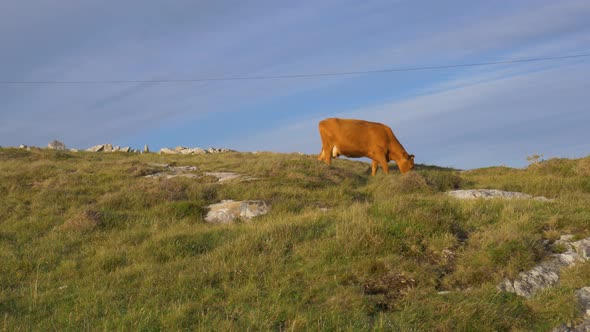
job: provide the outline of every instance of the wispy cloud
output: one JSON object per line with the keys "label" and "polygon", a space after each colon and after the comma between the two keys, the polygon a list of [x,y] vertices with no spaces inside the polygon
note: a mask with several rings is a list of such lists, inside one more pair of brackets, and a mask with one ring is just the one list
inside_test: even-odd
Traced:
{"label": "wispy cloud", "polygon": [[[590,73],[590,63],[548,69],[532,73],[525,73],[453,87],[448,89],[407,99],[335,114],[340,117],[369,119],[389,124],[408,150],[416,154],[419,162],[467,168],[498,164],[521,166],[526,162],[526,155],[542,152],[546,157],[557,156],[584,156],[589,154],[590,142],[584,143],[579,138],[584,137],[587,130],[585,123],[590,122],[590,115],[587,111],[588,97],[586,90],[587,78]],[[241,144],[247,150],[264,144],[272,150],[314,152],[320,144],[316,123],[322,118],[315,118],[274,130]]]}

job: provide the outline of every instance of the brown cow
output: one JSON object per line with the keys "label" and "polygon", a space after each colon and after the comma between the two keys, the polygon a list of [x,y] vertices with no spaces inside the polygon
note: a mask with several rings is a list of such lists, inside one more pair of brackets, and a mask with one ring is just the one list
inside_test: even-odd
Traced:
{"label": "brown cow", "polygon": [[328,118],[319,122],[319,130],[322,141],[322,149],[317,160],[322,160],[330,166],[332,157],[336,158],[341,155],[354,158],[367,157],[372,159],[372,175],[374,176],[376,172],[378,163],[380,164],[385,173],[388,174],[388,167],[387,163],[393,159],[396,163],[401,173],[405,173],[414,168],[414,155],[409,155],[394,135],[390,127],[380,123],[372,122],[361,120],[332,118]]}

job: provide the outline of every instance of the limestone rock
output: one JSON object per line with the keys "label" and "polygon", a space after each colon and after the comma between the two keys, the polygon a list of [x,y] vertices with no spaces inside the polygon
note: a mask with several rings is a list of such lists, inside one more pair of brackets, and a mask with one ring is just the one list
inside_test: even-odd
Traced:
{"label": "limestone rock", "polygon": [[159,153],[162,154],[178,154],[178,151],[172,150],[174,149],[167,148],[163,148],[161,149],[160,149]]}
{"label": "limestone rock", "polygon": [[104,144],[100,144],[102,145],[97,145],[87,149],[86,151],[93,152],[100,152],[104,150],[105,146]]}
{"label": "limestone rock", "polygon": [[119,152],[121,150],[120,146],[114,146],[113,148],[113,152]]}
{"label": "limestone rock", "polygon": [[585,239],[574,242],[571,243],[574,249],[583,259],[588,260],[590,259],[590,237]]}
{"label": "limestone rock", "polygon": [[504,191],[493,189],[471,189],[469,190],[456,190],[447,192],[446,194],[459,199],[469,200],[470,199],[480,199],[478,198],[487,199],[497,198],[510,199],[530,199],[542,201],[553,201],[545,197],[534,197],[528,194],[517,192],[512,192]]}
{"label": "limestone rock", "polygon": [[199,167],[195,166],[168,166],[168,167],[171,171],[176,173],[181,172],[197,171]]}
{"label": "limestone rock", "polygon": [[149,166],[157,167],[168,168],[171,166],[169,164],[153,163],[149,162],[151,163],[148,163]]}
{"label": "limestone rock", "polygon": [[64,143],[57,140],[54,140],[47,144],[49,149],[58,150],[65,150],[66,148],[65,144]]}
{"label": "limestone rock", "polygon": [[583,320],[579,323],[574,326],[567,326],[566,324],[562,324],[553,330],[553,332],[586,332],[590,331],[590,287],[584,287],[577,290],[576,293],[576,297],[578,302],[578,306],[581,310],[583,314]]}
{"label": "limestone rock", "polygon": [[206,151],[209,153],[218,153],[233,152],[233,150],[224,148],[215,148],[211,147]]}
{"label": "limestone rock", "polygon": [[19,149],[27,149],[28,147],[28,146],[21,144],[20,146],[19,144]]}
{"label": "limestone rock", "polygon": [[176,167],[165,164],[149,163],[148,165],[152,166],[165,168],[164,171],[151,174],[144,176],[147,178],[163,178],[168,179],[176,177],[198,178],[202,177],[198,174],[188,172],[198,171],[198,166],[178,166]]}
{"label": "limestone rock", "polygon": [[149,153],[150,151],[148,145],[144,145],[143,153]]}
{"label": "limestone rock", "polygon": [[587,318],[590,318],[590,287],[586,287],[579,289],[576,293],[580,306],[584,314]]}
{"label": "limestone rock", "polygon": [[256,180],[256,178],[242,175],[237,173],[231,172],[204,172],[203,175],[208,176],[212,176],[217,178],[219,182],[228,182],[234,180],[239,179],[242,181],[249,181]]}
{"label": "limestone rock", "polygon": [[557,244],[565,245],[567,249],[564,253],[552,255],[551,259],[540,263],[532,269],[526,272],[521,272],[514,281],[507,279],[503,280],[498,286],[500,290],[512,292],[525,297],[530,297],[540,290],[558,283],[560,277],[561,269],[565,267],[571,266],[579,262],[588,260],[588,253],[590,250],[590,237],[582,240],[574,242],[569,242],[562,240],[556,241]]}
{"label": "limestone rock", "polygon": [[265,202],[256,200],[237,201],[229,200],[224,200],[219,203],[210,205],[209,207],[209,211],[205,219],[207,222],[214,223],[224,223],[222,224],[232,223],[236,221],[242,221],[249,220],[257,216],[263,215],[267,214],[270,208]]}
{"label": "limestone rock", "polygon": [[192,173],[174,173],[161,172],[153,174],[147,175],[146,174],[145,178],[160,178],[169,179],[177,177],[182,177],[195,179],[201,177],[200,175]]}
{"label": "limestone rock", "polygon": [[122,152],[129,153],[131,151],[130,147],[124,147],[123,149],[122,147],[120,151]]}
{"label": "limestone rock", "polygon": [[178,146],[174,148],[161,148],[160,153],[168,154],[172,154],[173,153],[186,155],[199,154],[216,153],[233,152],[233,150],[222,148],[210,148],[206,150],[203,149],[198,147],[192,148],[190,148],[182,146]]}
{"label": "limestone rock", "polygon": [[192,149],[184,148],[186,149],[179,150],[180,153],[184,155],[188,154],[192,154]]}
{"label": "limestone rock", "polygon": [[192,155],[193,154],[204,154],[208,153],[207,151],[201,148],[198,147],[190,149]]}

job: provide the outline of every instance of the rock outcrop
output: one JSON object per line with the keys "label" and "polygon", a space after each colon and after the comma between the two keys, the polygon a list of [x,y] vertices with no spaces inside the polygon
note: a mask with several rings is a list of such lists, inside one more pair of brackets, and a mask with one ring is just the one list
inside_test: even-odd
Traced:
{"label": "rock outcrop", "polygon": [[267,214],[270,208],[265,202],[257,200],[236,201],[230,200],[224,200],[219,203],[210,205],[209,210],[205,218],[206,221],[210,223],[217,223],[226,224],[238,221],[246,221],[258,216]]}
{"label": "rock outcrop", "polygon": [[[571,243],[572,235],[564,235],[554,244],[563,246],[567,251],[559,254],[554,254],[551,259],[540,263],[532,269],[526,272],[521,272],[514,281],[507,279],[503,280],[497,287],[501,290],[514,293],[529,298],[539,291],[545,288],[556,285],[559,281],[562,268],[568,267],[580,262],[584,262],[590,260],[590,237]],[[583,332],[590,331],[590,287],[584,287],[576,291],[576,297],[578,302],[578,306],[581,310],[583,314],[583,320],[574,326],[562,324],[553,330],[555,332]]]}
{"label": "rock outcrop", "polygon": [[131,147],[126,147],[114,146],[111,144],[101,144],[89,148],[84,151],[93,152],[123,152],[127,153],[131,152],[135,152],[136,151],[130,148]]}
{"label": "rock outcrop", "polygon": [[[205,149],[197,147],[193,148],[179,146],[175,148],[163,148],[158,152],[161,154],[181,154],[186,155],[216,153],[235,152],[234,150],[223,148],[213,148]],[[99,144],[86,149],[87,152],[114,152],[137,153],[150,153],[149,145],[144,145],[143,150],[139,150],[128,147],[113,146],[112,144]],[[48,144],[48,149],[61,150],[66,150],[65,144],[56,140],[54,140]],[[30,147],[21,144],[18,148],[30,150]]]}
{"label": "rock outcrop", "polygon": [[447,194],[458,199],[462,199],[466,200],[473,199],[490,199],[494,198],[513,199],[531,199],[541,201],[552,201],[552,199],[540,196],[541,197],[535,197],[526,193],[504,191],[493,189],[471,189],[469,190],[458,190],[450,191],[445,194]]}
{"label": "rock outcrop", "polygon": [[256,178],[233,172],[203,172],[202,174],[194,173],[199,170],[197,166],[172,166],[168,164],[149,163],[148,166],[163,168],[162,171],[151,174],[145,176],[145,178],[163,178],[168,179],[176,177],[185,177],[194,179],[204,177],[216,177],[218,182],[223,183],[236,180],[239,181],[253,181],[258,179]]}
{"label": "rock outcrop", "polygon": [[583,320],[574,326],[569,326],[565,324],[562,324],[553,330],[553,332],[586,332],[590,331],[590,287],[584,287],[577,290],[576,293],[576,297],[578,302],[578,306],[584,314]]}
{"label": "rock outcrop", "polygon": [[163,178],[168,179],[176,177],[199,178],[202,176],[193,172],[198,170],[198,166],[171,166],[167,164],[161,164],[151,163],[150,166],[160,167],[164,168],[164,171],[159,172],[151,174],[144,176],[147,178]]}
{"label": "rock outcrop", "polygon": [[498,286],[500,290],[512,292],[525,297],[530,297],[540,290],[558,283],[560,277],[561,269],[589,259],[590,249],[590,238],[588,238],[570,243],[567,236],[562,236],[560,240],[556,241],[555,244],[564,246],[567,250],[562,253],[552,255],[551,259],[542,262],[527,272],[521,272],[514,281],[507,279],[503,280]]}
{"label": "rock outcrop", "polygon": [[160,149],[160,154],[181,154],[185,155],[190,154],[197,154],[218,153],[235,152],[234,150],[223,148],[210,148],[206,150],[198,147],[192,148],[185,147],[179,146],[173,149],[171,148],[164,148]]}
{"label": "rock outcrop", "polygon": [[87,149],[86,151],[93,152],[102,152],[104,149],[104,144],[100,145],[97,145]]}
{"label": "rock outcrop", "polygon": [[47,144],[49,149],[58,150],[64,150],[66,149],[66,145],[64,143],[57,140],[54,140]]}
{"label": "rock outcrop", "polygon": [[212,176],[217,178],[219,183],[220,182],[228,182],[234,180],[246,181],[250,181],[257,180],[257,178],[252,177],[232,172],[204,172],[203,175],[206,176]]}

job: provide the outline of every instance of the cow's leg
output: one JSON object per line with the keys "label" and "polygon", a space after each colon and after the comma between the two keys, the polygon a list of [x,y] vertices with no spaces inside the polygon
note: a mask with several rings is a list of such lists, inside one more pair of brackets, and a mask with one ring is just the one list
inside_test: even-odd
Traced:
{"label": "cow's leg", "polygon": [[371,168],[372,170],[371,175],[374,176],[375,176],[377,170],[378,164],[379,163],[375,160],[373,160],[372,163]]}
{"label": "cow's leg", "polygon": [[330,165],[331,157],[330,152],[331,150],[327,144],[322,144],[322,148],[319,155],[318,156],[317,160],[322,161],[323,161],[328,165]]}
{"label": "cow's leg", "polygon": [[389,172],[387,159],[384,156],[380,158],[379,159],[378,161],[382,168],[385,174],[388,174]]}
{"label": "cow's leg", "polygon": [[322,146],[322,150],[320,154],[320,157],[318,157],[318,160],[322,160],[328,165],[332,164],[331,163],[331,149],[330,145],[324,144]]}
{"label": "cow's leg", "polygon": [[324,160],[327,165],[330,166],[331,164],[332,157],[330,153],[325,153],[325,157]]}

